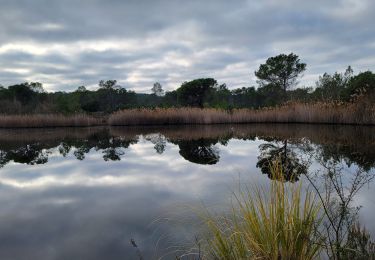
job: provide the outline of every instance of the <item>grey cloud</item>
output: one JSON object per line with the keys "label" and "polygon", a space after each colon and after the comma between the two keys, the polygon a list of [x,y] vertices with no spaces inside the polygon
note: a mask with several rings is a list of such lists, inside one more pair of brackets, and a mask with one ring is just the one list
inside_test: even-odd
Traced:
{"label": "grey cloud", "polygon": [[[293,0],[279,1],[271,0],[259,2],[255,1],[204,1],[121,1],[117,0],[105,1],[94,0],[72,1],[48,1],[44,0],[28,1],[24,0],[18,1],[0,0],[0,69],[7,69],[5,73],[0,73],[0,82],[4,85],[12,84],[22,81],[41,78],[46,81],[50,89],[72,90],[75,84],[94,85],[100,79],[104,77],[117,79],[129,88],[139,91],[148,91],[154,81],[164,82],[166,89],[176,88],[181,82],[202,76],[216,76],[219,81],[225,81],[230,88],[255,84],[253,72],[267,57],[285,52],[295,52],[309,65],[301,84],[312,85],[313,76],[342,69],[352,63],[356,72],[369,69],[374,70],[375,64],[362,61],[375,54],[375,38],[374,19],[375,3],[369,0],[299,1]],[[29,70],[28,74],[8,73],[15,68]],[[235,71],[239,64],[248,64],[247,72],[242,66],[240,71]],[[28,46],[36,47],[39,53]],[[20,44],[28,45],[21,49]]]}

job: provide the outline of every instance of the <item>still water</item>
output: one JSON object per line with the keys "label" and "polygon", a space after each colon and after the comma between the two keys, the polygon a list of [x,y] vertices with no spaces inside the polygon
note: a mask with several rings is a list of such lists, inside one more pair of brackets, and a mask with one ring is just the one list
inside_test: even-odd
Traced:
{"label": "still water", "polygon": [[130,241],[134,240],[145,259],[175,259],[176,249],[182,249],[192,241],[199,232],[195,226],[196,214],[192,208],[202,206],[219,211],[231,202],[231,194],[239,183],[265,184],[270,182],[265,162],[276,156],[281,157],[292,175],[286,175],[285,180],[295,183],[305,181],[304,174],[317,177],[317,184],[322,184],[318,177],[329,167],[333,167],[342,174],[343,184],[348,184],[357,173],[365,175],[365,181],[353,198],[353,207],[361,206],[358,217],[361,223],[375,236],[375,188],[371,178],[375,173],[375,127],[307,125],[257,125],[232,125],[159,127],[77,128],[0,130],[0,259],[139,259],[137,250]]}

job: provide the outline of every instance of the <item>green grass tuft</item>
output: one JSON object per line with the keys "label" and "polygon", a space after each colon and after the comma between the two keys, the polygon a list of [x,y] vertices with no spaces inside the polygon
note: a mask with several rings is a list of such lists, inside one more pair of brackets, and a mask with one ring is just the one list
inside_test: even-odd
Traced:
{"label": "green grass tuft", "polygon": [[235,196],[235,202],[232,207],[232,213],[228,216],[214,216],[205,213],[204,219],[208,232],[203,248],[204,253],[203,258],[208,259],[286,259],[305,260],[317,258],[321,251],[321,238],[317,231],[321,221],[321,206],[310,191],[302,191],[302,184],[290,184],[282,181],[282,167],[276,163],[272,168],[273,174],[277,175],[278,180],[272,180],[269,188],[257,186],[253,189],[243,189]]}

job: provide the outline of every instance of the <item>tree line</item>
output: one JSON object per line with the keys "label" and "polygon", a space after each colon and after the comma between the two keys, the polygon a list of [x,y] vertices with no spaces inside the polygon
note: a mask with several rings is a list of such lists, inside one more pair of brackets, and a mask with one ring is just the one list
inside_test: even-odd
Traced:
{"label": "tree line", "polygon": [[225,109],[271,107],[281,105],[287,102],[353,102],[363,95],[372,103],[375,99],[375,75],[372,71],[361,72],[355,75],[350,65],[344,73],[336,72],[332,74],[324,73],[317,81],[315,87],[298,87],[298,80],[306,69],[306,64],[300,61],[298,55],[291,53],[289,54],[281,54],[267,59],[254,73],[258,80],[258,86],[244,87],[231,90],[224,84],[220,84],[213,78],[200,78],[185,82],[175,90],[164,92],[162,85],[157,82],[151,88],[152,94],[137,93],[126,89],[118,84],[116,80],[101,80],[98,84],[98,90],[89,90],[84,86],[80,86],[73,92],[46,92],[40,82],[28,82],[4,87],[0,86],[0,113],[9,114],[40,113],[62,113],[66,114],[79,113],[109,113],[122,109],[135,108],[174,107],[207,107]]}

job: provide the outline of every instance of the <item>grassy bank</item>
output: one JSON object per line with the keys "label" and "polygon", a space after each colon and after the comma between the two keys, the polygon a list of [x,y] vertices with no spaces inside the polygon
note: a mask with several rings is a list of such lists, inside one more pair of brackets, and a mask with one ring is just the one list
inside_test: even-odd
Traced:
{"label": "grassy bank", "polygon": [[49,127],[72,126],[90,126],[105,125],[118,126],[141,125],[172,125],[195,124],[226,124],[249,123],[294,123],[327,124],[375,125],[375,104],[361,102],[357,103],[338,104],[336,103],[316,103],[312,104],[296,103],[290,103],[281,107],[258,109],[246,109],[224,110],[209,108],[202,109],[196,108],[180,108],[134,109],[122,110],[105,117],[94,117],[87,115],[76,115],[70,116],[47,114],[49,115],[0,115],[0,127]]}

